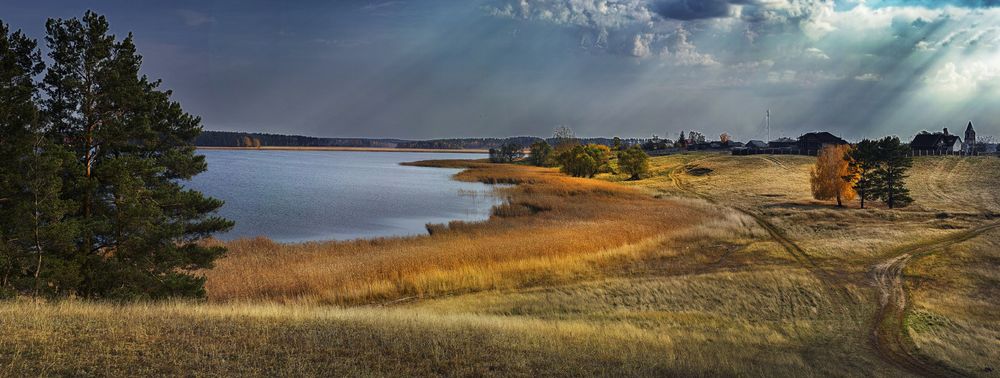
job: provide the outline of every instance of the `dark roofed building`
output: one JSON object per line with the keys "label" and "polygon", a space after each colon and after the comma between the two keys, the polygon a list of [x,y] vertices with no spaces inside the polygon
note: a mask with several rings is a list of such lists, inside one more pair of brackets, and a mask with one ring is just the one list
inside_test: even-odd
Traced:
{"label": "dark roofed building", "polygon": [[811,155],[816,155],[820,149],[828,145],[846,145],[848,142],[828,132],[811,132],[800,136],[798,142],[798,147],[800,151],[800,154]]}
{"label": "dark roofed building", "polygon": [[943,132],[930,133],[925,131],[920,133],[914,137],[910,144],[910,148],[914,151],[939,153],[944,152],[954,152],[961,151],[962,146],[962,142],[958,135],[953,135],[949,133],[947,128],[944,128]]}
{"label": "dark roofed building", "polygon": [[781,137],[777,139],[769,142],[768,145],[769,148],[790,148],[794,149],[797,145],[797,141],[793,139],[786,137]]}

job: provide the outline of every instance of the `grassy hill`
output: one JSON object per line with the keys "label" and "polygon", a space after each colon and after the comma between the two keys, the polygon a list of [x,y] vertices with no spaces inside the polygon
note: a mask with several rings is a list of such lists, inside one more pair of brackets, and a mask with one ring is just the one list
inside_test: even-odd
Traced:
{"label": "grassy hill", "polygon": [[917,158],[908,182],[916,204],[903,210],[841,208],[811,199],[807,175],[814,158],[795,156],[733,156],[713,154],[687,154],[653,158],[653,175],[638,182],[607,174],[592,180],[568,178],[551,169],[452,161],[422,164],[468,168],[458,179],[517,185],[498,189],[509,201],[487,222],[429,226],[432,236],[286,245],[258,239],[230,242],[230,254],[208,273],[209,301],[119,305],[82,302],[36,304],[24,301],[0,305],[0,375],[88,375],[544,375],[894,375],[928,373],[939,375],[990,375],[1000,357],[996,342],[1000,337],[1000,217],[1000,158]]}

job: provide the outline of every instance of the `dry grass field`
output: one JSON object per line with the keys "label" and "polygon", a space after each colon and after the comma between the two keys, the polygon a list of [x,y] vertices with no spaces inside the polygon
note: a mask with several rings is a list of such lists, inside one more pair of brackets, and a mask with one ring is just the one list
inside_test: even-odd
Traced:
{"label": "dry grass field", "polygon": [[816,376],[995,375],[1000,357],[1000,228],[993,227],[1000,219],[1000,158],[917,158],[909,182],[916,204],[903,210],[845,208],[811,200],[807,176],[813,158],[793,156],[731,156],[711,154],[684,154],[654,158],[650,177],[635,182],[607,174],[594,179],[573,179],[550,169],[456,161],[421,164],[467,168],[457,179],[514,185],[496,189],[508,201],[486,222],[429,226],[430,236],[326,243],[278,244],[261,238],[229,242],[230,253],[207,273],[209,301],[139,304],[13,302],[0,305],[0,375],[339,375],[362,376],[439,375],[547,375]]}

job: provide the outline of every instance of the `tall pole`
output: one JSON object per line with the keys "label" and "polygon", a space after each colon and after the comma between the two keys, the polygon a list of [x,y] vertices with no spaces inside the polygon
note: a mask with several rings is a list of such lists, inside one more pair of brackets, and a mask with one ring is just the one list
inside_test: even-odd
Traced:
{"label": "tall pole", "polygon": [[766,143],[768,143],[771,141],[770,126],[770,109],[767,109],[766,114],[766,121],[767,139]]}

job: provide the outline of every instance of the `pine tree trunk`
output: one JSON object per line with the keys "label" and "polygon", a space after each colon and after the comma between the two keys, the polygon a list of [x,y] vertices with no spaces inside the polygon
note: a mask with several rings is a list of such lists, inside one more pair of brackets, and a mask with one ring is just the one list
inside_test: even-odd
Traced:
{"label": "pine tree trunk", "polygon": [[893,186],[892,179],[892,168],[891,166],[885,176],[889,176],[889,184],[886,188],[889,192],[889,206],[890,210],[892,208],[895,201],[893,201],[894,197],[893,194],[896,190],[897,189]]}
{"label": "pine tree trunk", "polygon": [[11,264],[8,262],[5,267],[3,275],[2,280],[0,280],[0,288],[4,288],[7,287],[8,283],[9,276],[12,268]]}
{"label": "pine tree trunk", "polygon": [[36,268],[34,274],[34,284],[33,297],[37,299],[40,283],[40,272],[42,268],[43,256],[39,232],[40,222],[38,210],[39,202],[38,204],[37,192],[34,197],[34,203],[35,207],[34,214],[34,225],[33,229],[35,245],[37,256]]}

